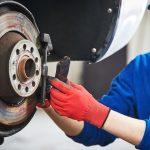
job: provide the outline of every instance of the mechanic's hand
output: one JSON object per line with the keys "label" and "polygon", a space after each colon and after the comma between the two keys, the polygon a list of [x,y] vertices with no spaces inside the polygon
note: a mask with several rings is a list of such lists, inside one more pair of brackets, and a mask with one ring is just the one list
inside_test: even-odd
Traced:
{"label": "mechanic's hand", "polygon": [[54,87],[50,90],[51,96],[51,105],[54,109],[57,112],[62,116],[66,116],[73,119],[80,121],[87,121],[97,126],[98,127],[102,127],[109,113],[109,108],[103,105],[96,101],[90,93],[83,87],[82,86],[69,81],[68,80],[68,84],[66,84],[57,79],[53,80],[51,80],[51,85]]}

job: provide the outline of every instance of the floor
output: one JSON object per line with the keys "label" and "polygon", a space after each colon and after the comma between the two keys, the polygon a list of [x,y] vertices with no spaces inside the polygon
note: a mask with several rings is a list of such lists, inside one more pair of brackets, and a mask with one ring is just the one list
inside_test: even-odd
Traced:
{"label": "floor", "polygon": [[31,122],[20,132],[13,136],[5,139],[5,143],[1,146],[0,145],[0,150],[61,150],[59,149],[64,150],[132,150],[136,149],[131,145],[121,140],[117,140],[115,143],[103,148],[102,148],[99,146],[86,147],[80,144],[74,142],[70,139],[64,135],[64,134],[49,118],[45,113],[38,111],[35,115]]}

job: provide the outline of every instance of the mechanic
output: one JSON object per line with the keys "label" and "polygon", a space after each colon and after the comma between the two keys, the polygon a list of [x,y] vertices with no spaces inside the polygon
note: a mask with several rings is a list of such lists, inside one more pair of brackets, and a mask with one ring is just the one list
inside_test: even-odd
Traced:
{"label": "mechanic", "polygon": [[129,65],[124,68],[122,72],[117,75],[113,80],[110,89],[107,94],[102,97],[98,101],[83,87],[70,81],[66,84],[62,82],[57,79],[51,79],[50,82],[53,87],[50,91],[51,98],[49,100],[51,106],[47,105],[48,107],[44,109],[47,113],[54,121],[65,133],[68,137],[72,138],[75,142],[81,143],[87,146],[98,145],[105,146],[113,142],[118,137],[126,141],[135,145],[137,149],[146,150],[150,150],[150,119],[149,121],[150,113],[150,85],[149,87],[150,79],[150,53],[136,57]]}

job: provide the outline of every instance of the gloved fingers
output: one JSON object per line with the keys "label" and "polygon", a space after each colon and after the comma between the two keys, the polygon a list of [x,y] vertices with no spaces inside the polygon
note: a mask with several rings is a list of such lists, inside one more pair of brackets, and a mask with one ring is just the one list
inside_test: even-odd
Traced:
{"label": "gloved fingers", "polygon": [[67,95],[54,88],[53,87],[50,91],[51,96],[53,96],[55,98],[63,101],[64,100],[67,98]]}
{"label": "gloved fingers", "polygon": [[52,96],[51,97],[51,103],[55,103],[54,104],[59,106],[63,108],[65,107],[66,103],[67,102],[61,101],[57,99]]}
{"label": "gloved fingers", "polygon": [[69,94],[70,93],[72,88],[70,88],[72,87],[63,82],[57,79],[52,80],[50,81],[51,85],[57,89],[65,94]]}
{"label": "gloved fingers", "polygon": [[79,90],[82,90],[82,86],[75,83],[71,81],[68,81],[69,85],[70,85],[75,88]]}
{"label": "gloved fingers", "polygon": [[52,100],[51,105],[56,112],[60,115],[62,116],[66,116],[66,111],[61,107],[57,105],[56,105]]}

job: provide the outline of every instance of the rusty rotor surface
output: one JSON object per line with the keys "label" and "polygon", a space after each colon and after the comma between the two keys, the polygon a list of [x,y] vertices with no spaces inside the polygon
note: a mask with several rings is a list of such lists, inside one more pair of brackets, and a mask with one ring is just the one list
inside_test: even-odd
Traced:
{"label": "rusty rotor surface", "polygon": [[[20,45],[21,41],[27,44],[28,45],[32,45],[32,47],[39,47],[37,40],[39,34],[38,30],[28,18],[22,14],[17,12],[11,12],[11,11],[6,13],[0,14],[0,73],[0,86],[1,84],[0,93],[0,127],[3,126],[13,126],[18,125],[25,122],[35,111],[36,101],[31,98],[27,97],[27,98],[24,97],[31,95],[36,89],[38,87],[39,81],[35,83],[36,84],[33,89],[31,93],[29,89],[27,93],[29,94],[27,95],[20,94],[15,90],[13,82],[12,83],[13,76],[9,70],[13,65],[13,63],[9,64],[10,57],[17,44]],[[39,79],[40,81],[40,65],[35,63],[35,58],[29,49],[23,52],[18,56],[16,68],[11,72],[15,71],[16,73],[16,77],[14,77],[18,80],[20,80],[21,84],[24,84],[29,83],[29,79],[31,81],[31,78],[35,78],[34,77],[37,67],[39,70]],[[30,70],[31,69],[24,70],[30,66],[31,64],[33,68]],[[38,62],[40,62],[40,58],[39,55],[35,55],[38,57]],[[23,71],[21,70],[23,67]],[[28,42],[26,41],[29,40]]]}

